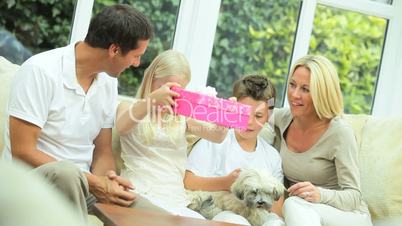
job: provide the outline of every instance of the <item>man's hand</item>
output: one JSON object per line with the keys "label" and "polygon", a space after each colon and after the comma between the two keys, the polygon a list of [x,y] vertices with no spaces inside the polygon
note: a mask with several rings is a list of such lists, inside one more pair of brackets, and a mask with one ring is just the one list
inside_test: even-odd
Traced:
{"label": "man's hand", "polygon": [[119,176],[118,176],[113,172],[108,172],[107,176],[98,176],[92,175],[90,180],[88,180],[89,184],[89,189],[92,194],[96,197],[99,202],[104,203],[111,203],[127,207],[131,205],[134,201],[137,195],[127,190],[133,188],[130,182]]}

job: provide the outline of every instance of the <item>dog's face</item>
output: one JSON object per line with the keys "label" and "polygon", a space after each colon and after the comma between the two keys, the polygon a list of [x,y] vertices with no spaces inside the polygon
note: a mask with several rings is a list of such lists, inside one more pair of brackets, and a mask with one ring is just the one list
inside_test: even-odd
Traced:
{"label": "dog's face", "polygon": [[258,208],[271,209],[273,202],[278,200],[283,194],[285,189],[283,185],[275,178],[268,173],[263,171],[259,171],[250,169],[242,169],[240,174],[236,181],[233,184],[231,188],[232,193],[239,199],[244,201],[244,204],[249,208]]}

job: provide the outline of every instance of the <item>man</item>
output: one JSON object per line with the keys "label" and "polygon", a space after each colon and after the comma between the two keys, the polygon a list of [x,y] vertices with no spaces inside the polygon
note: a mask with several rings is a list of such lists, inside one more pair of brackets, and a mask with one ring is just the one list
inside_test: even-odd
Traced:
{"label": "man", "polygon": [[[6,140],[3,155],[5,159],[17,158],[32,166],[66,195],[81,213],[82,218],[86,221],[87,209],[96,201],[104,203],[112,203],[124,206],[133,206],[136,195],[128,190],[135,188],[128,181],[116,175],[112,152],[111,137],[117,99],[117,77],[127,68],[131,66],[138,67],[153,32],[151,24],[143,14],[127,5],[115,5],[106,8],[92,19],[84,42],[79,42],[65,47],[52,50],[33,56],[24,63],[17,72],[14,78],[8,107],[9,121],[6,125]],[[134,205],[151,206],[146,201],[137,199]]]}

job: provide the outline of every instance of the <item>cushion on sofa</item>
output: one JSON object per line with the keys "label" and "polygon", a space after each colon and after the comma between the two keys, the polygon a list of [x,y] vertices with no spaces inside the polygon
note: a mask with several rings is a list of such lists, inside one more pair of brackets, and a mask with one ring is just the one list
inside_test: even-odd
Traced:
{"label": "cushion on sofa", "polygon": [[10,62],[5,58],[1,56],[0,57],[0,82],[1,86],[0,93],[0,154],[1,154],[3,150],[4,129],[5,116],[6,105],[8,101],[10,90],[12,77],[19,67],[19,66]]}
{"label": "cushion on sofa", "polygon": [[346,114],[342,116],[351,126],[354,132],[359,149],[360,151],[360,147],[362,138],[362,131],[368,119],[368,115],[358,114]]}
{"label": "cushion on sofa", "polygon": [[379,118],[369,116],[366,124],[363,128],[361,135],[361,142],[359,156],[359,165],[361,176],[362,193],[369,206],[370,211],[373,219],[378,219],[402,216],[402,118]]}

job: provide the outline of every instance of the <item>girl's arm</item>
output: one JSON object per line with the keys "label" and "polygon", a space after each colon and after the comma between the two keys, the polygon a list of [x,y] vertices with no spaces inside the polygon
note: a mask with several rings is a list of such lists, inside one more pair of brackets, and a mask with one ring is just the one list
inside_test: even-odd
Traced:
{"label": "girl's arm", "polygon": [[116,128],[119,134],[123,135],[127,133],[135,126],[147,115],[149,106],[148,101],[146,101],[150,99],[142,99],[132,103],[126,102],[121,102],[118,106],[116,116]]}
{"label": "girl's arm", "polygon": [[135,126],[150,112],[154,110],[159,106],[164,106],[169,108],[176,103],[172,98],[180,95],[175,92],[170,90],[170,87],[175,86],[180,86],[180,84],[172,82],[168,82],[151,93],[150,93],[148,98],[137,100],[131,103],[127,102],[121,102],[117,108],[116,119],[116,128],[119,134],[122,135],[126,134]]}
{"label": "girl's arm", "polygon": [[202,122],[195,120],[191,118],[187,118],[187,132],[191,133],[192,134],[215,143],[221,143],[225,139],[228,129],[224,127],[209,123]]}
{"label": "girl's arm", "polygon": [[225,191],[223,190],[229,191],[232,184],[236,179],[237,178],[240,171],[240,169],[236,169],[228,175],[227,176],[215,177],[204,177],[198,176],[193,173],[190,171],[186,170],[184,180],[184,184],[186,189],[193,190],[217,191]]}

